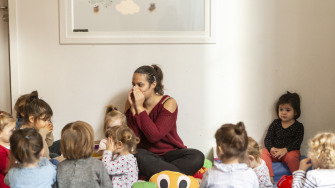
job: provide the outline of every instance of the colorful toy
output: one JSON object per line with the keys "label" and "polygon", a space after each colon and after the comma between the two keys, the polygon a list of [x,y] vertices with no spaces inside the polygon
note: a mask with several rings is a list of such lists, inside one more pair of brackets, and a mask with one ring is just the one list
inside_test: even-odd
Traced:
{"label": "colorful toy", "polygon": [[205,159],[203,167],[208,169],[211,168],[212,168],[213,164],[210,160],[206,159]]}
{"label": "colorful toy", "polygon": [[278,182],[277,185],[278,188],[291,188],[292,186],[293,181],[293,177],[291,174],[290,176],[285,175],[283,176],[282,177]]}
{"label": "colorful toy", "polygon": [[157,187],[156,183],[148,182],[137,182],[133,184],[132,187],[133,188],[157,188]]}
{"label": "colorful toy", "polygon": [[203,174],[207,171],[207,168],[203,167],[201,169],[196,172],[193,176],[195,178],[202,179],[203,178]]}
{"label": "colorful toy", "polygon": [[151,177],[149,181],[157,184],[157,187],[162,188],[181,188],[179,187],[188,188],[195,188],[199,187],[199,183],[198,182],[194,177],[183,174],[178,172],[168,171],[163,171],[161,172],[156,174]]}

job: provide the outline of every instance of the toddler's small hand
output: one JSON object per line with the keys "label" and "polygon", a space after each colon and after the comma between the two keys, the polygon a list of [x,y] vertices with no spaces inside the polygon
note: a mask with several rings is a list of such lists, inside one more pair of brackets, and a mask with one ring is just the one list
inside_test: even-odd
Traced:
{"label": "toddler's small hand", "polygon": [[53,130],[53,124],[50,122],[45,128],[49,131],[47,132],[52,132]]}
{"label": "toddler's small hand", "polygon": [[280,148],[282,149],[278,149],[277,153],[275,154],[275,158],[281,159],[282,157],[286,155],[287,151],[287,149],[285,148]]}
{"label": "toddler's small hand", "polygon": [[273,147],[272,147],[270,151],[270,155],[275,158],[275,156],[278,151],[278,149]]}
{"label": "toddler's small hand", "polygon": [[108,137],[107,139],[106,146],[106,150],[108,150],[114,152],[116,148],[115,147],[114,141],[113,141],[111,137]]}
{"label": "toddler's small hand", "polygon": [[312,166],[311,159],[309,158],[304,158],[306,159],[302,159],[299,166],[299,170],[307,171],[308,168]]}

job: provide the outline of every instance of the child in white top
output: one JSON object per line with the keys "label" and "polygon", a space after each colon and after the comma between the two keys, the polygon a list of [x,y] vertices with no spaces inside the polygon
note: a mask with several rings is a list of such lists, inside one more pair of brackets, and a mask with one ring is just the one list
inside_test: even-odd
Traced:
{"label": "child in white top", "polygon": [[[307,187],[305,188],[319,187],[326,188],[335,187],[335,134],[331,132],[326,132],[318,134],[312,139],[308,142],[309,148],[309,158],[304,158],[306,159],[301,160],[300,164],[299,169],[293,173],[293,181],[292,188],[298,188]],[[306,173],[307,169],[312,166],[315,168]]]}
{"label": "child in white top", "polygon": [[133,154],[136,150],[136,146],[139,142],[139,140],[134,133],[129,127],[125,126],[115,126],[108,129],[106,133],[107,141],[107,147],[103,154],[102,161],[104,165],[107,169],[107,173],[111,176],[113,188],[125,187],[126,188],[131,188],[133,184],[138,180],[138,168],[136,159]]}
{"label": "child in white top", "polygon": [[[120,126],[122,125],[127,126],[126,116],[121,112],[117,110],[117,108],[112,105],[108,105],[110,106],[107,106],[104,120],[104,126],[103,130],[105,135],[108,129],[115,126]],[[99,152],[101,152],[106,149],[106,144],[107,140],[106,139],[102,139],[99,144]]]}
{"label": "child in white top", "polygon": [[273,185],[271,182],[269,174],[269,171],[265,163],[265,161],[260,158],[261,152],[261,151],[258,144],[253,138],[249,137],[248,138],[248,146],[247,150],[249,162],[249,167],[253,169],[256,174],[258,178],[259,186],[260,188],[269,187],[273,187]]}
{"label": "child in white top", "polygon": [[217,154],[220,159],[223,162],[215,164],[213,168],[209,169],[204,175],[201,183],[199,188],[228,188],[233,187],[254,188],[258,188],[258,181],[255,172],[244,163],[240,163],[239,161],[246,161],[246,152],[248,144],[248,139],[246,131],[243,123],[239,122],[237,125],[231,124],[224,124],[217,130],[215,135],[217,147]]}
{"label": "child in white top", "polygon": [[43,142],[41,136],[36,129],[30,128],[15,130],[10,138],[11,154],[11,164],[15,164],[16,161],[18,163],[9,170],[4,180],[6,184],[13,188],[27,187],[42,188],[52,187],[56,180],[56,167],[52,164],[51,164],[47,158],[41,157],[43,154]]}

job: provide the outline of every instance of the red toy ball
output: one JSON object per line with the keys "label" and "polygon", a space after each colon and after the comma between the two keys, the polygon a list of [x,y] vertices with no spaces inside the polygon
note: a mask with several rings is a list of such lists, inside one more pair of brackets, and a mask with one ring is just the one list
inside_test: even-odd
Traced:
{"label": "red toy ball", "polygon": [[293,181],[293,177],[291,174],[290,176],[285,175],[283,176],[282,177],[278,182],[277,185],[278,188],[291,188],[292,186]]}

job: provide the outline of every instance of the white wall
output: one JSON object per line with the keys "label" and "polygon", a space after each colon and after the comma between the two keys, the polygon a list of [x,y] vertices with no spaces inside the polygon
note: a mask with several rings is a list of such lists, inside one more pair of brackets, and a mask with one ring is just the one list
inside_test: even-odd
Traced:
{"label": "white wall", "polygon": [[335,32],[334,11],[335,1],[329,0],[318,1],[310,0],[279,0],[275,1],[259,0],[216,0],[217,16],[217,44],[165,45],[59,45],[58,0],[42,0],[20,1],[10,1],[15,7],[16,24],[11,26],[18,32],[12,34],[17,55],[13,59],[13,101],[20,95],[37,89],[42,97],[50,104],[54,111],[55,137],[59,138],[62,127],[69,122],[79,120],[87,121],[94,126],[97,139],[102,137],[102,123],[104,107],[111,103],[123,109],[126,93],[130,89],[132,73],[138,67],[144,64],[158,63],[166,74],[164,80],[166,92],[177,100],[179,106],[178,129],[180,135],[187,146],[199,149],[207,154],[215,143],[213,136],[217,128],[224,123],[244,121],[250,136],[261,142],[269,125],[275,117],[274,104],[280,95],[287,91],[298,92],[302,98],[302,116],[298,119],[305,124],[305,140],[303,144],[303,153],[305,153],[306,140],[314,135],[317,131],[334,130],[335,115],[333,115],[335,84],[334,63]]}
{"label": "white wall", "polygon": [[[9,60],[8,39],[9,41],[8,28],[8,22],[4,22],[1,18],[0,21],[0,110],[2,111],[11,112],[11,94],[10,89]],[[2,18],[8,12],[1,9],[0,10],[0,17]],[[6,0],[0,0],[0,5],[3,6],[8,4]]]}

